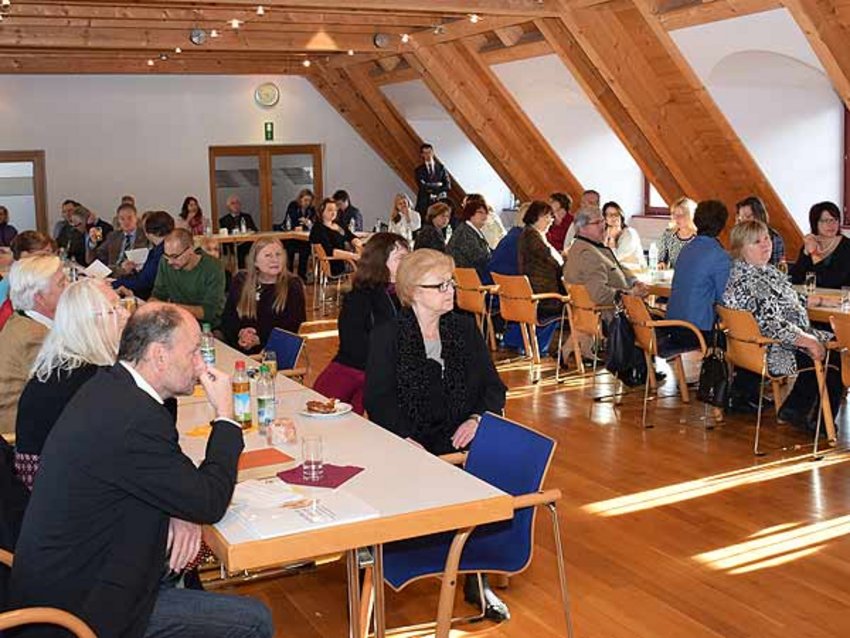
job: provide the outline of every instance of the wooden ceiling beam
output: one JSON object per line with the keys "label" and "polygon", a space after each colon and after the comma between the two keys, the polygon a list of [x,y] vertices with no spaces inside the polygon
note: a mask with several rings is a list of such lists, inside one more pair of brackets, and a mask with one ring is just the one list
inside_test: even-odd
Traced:
{"label": "wooden ceiling beam", "polygon": [[[574,8],[565,0],[561,17],[566,28],[643,135],[681,188],[681,192],[661,192],[668,201],[684,194],[696,200],[721,199],[731,208],[739,199],[755,194],[764,200],[770,213],[772,225],[783,235],[790,254],[795,254],[801,244],[802,236],[795,222],[759,167],[649,6],[642,0],[614,0],[608,3],[587,8]],[[734,223],[734,216],[730,216],[729,227]]]}
{"label": "wooden ceiling beam", "polygon": [[586,94],[650,180],[667,201],[672,201],[685,191],[630,114],[628,110],[596,68],[561,19],[541,19],[535,23],[551,47],[581,86]]}
{"label": "wooden ceiling beam", "polygon": [[723,20],[781,8],[784,3],[780,0],[710,0],[706,2],[701,2],[665,9],[663,4],[656,7],[654,11],[662,25],[669,31]]}
{"label": "wooden ceiling beam", "polygon": [[[167,29],[68,29],[60,27],[18,27],[11,23],[0,27],[0,46],[82,49],[113,48],[125,48],[159,50],[171,50],[177,47],[193,46],[189,43],[188,33]],[[315,33],[288,31],[275,33],[254,31],[247,29],[221,29],[219,38],[208,38],[202,49],[212,51],[227,51],[238,50],[271,51],[332,52],[339,51],[376,51],[371,34],[354,34],[319,31]]]}
{"label": "wooden ceiling beam", "polygon": [[836,91],[844,102],[846,108],[850,109],[850,3],[839,0],[786,0],[785,5],[807,37],[812,48],[826,70]]}
{"label": "wooden ceiling beam", "polygon": [[420,73],[427,86],[507,185],[521,199],[545,198],[553,191],[566,191],[577,198],[582,190],[580,184],[476,50],[463,40],[429,47],[415,47],[414,52],[405,54],[408,63]]}

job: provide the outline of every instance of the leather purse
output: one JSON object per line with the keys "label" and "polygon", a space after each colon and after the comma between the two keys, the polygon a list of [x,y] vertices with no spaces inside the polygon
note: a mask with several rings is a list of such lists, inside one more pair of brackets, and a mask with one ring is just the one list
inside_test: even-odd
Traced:
{"label": "leather purse", "polygon": [[704,356],[700,372],[697,394],[698,400],[716,407],[725,408],[728,403],[730,382],[729,371],[725,357],[725,351],[718,343],[719,326],[715,325],[712,331],[712,343]]}

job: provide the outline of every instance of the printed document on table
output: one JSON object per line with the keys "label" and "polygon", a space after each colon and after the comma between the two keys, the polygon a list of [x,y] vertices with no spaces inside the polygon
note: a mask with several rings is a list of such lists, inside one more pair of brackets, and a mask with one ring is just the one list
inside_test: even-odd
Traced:
{"label": "printed document on table", "polygon": [[96,260],[88,266],[83,272],[89,277],[100,279],[105,279],[111,275],[111,270],[99,260]]}
{"label": "printed document on table", "polygon": [[149,248],[139,248],[125,251],[125,256],[127,260],[131,261],[138,266],[142,266],[146,262],[149,252]]}
{"label": "printed document on table", "polygon": [[309,496],[300,496],[294,500],[272,507],[248,505],[244,499],[238,499],[236,493],[232,503],[224,517],[216,526],[230,543],[235,543],[290,535],[328,527],[347,524],[379,517],[378,511],[355,496],[342,490],[320,490]]}

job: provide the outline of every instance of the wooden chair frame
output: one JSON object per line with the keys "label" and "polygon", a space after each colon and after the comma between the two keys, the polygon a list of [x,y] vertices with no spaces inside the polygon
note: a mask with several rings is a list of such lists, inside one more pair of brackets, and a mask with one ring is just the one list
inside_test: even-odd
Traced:
{"label": "wooden chair frame", "polygon": [[[742,368],[760,375],[759,400],[754,441],[754,455],[763,457],[765,453],[759,448],[765,381],[770,381],[773,391],[775,408],[778,414],[781,404],[781,383],[785,383],[791,375],[772,376],[768,369],[767,359],[769,347],[780,342],[763,336],[754,317],[751,312],[718,305],[716,306],[727,341],[727,364]],[[834,445],[837,438],[830,404],[826,394],[825,371],[824,364],[815,360],[812,368],[798,369],[798,373],[815,370],[820,400],[820,407],[813,448],[813,456],[817,458],[821,418],[823,418],[830,444]],[[757,348],[759,361],[755,366],[752,348]]]}
{"label": "wooden chair frame", "polygon": [[314,260],[314,309],[318,309],[323,313],[327,302],[326,291],[329,284],[335,282],[337,290],[336,303],[339,304],[341,295],[341,286],[343,281],[348,279],[351,273],[345,272],[338,275],[331,274],[330,263],[335,262],[345,262],[350,264],[356,269],[356,261],[343,257],[329,257],[320,244],[312,244],[312,252]]}
{"label": "wooden chair frame", "polygon": [[[642,427],[647,428],[646,421],[649,390],[657,391],[657,380],[654,367],[654,357],[659,356],[656,329],[661,328],[667,328],[676,327],[689,330],[696,336],[701,356],[705,355],[707,349],[703,334],[692,324],[683,320],[652,319],[648,309],[644,301],[636,296],[624,294],[622,298],[627,317],[635,332],[635,344],[644,352],[647,368],[642,415]],[[690,399],[682,357],[683,353],[679,353],[664,359],[674,367],[682,403],[690,403]]]}
{"label": "wooden chair frame", "polygon": [[602,313],[615,309],[614,305],[606,305],[594,304],[586,287],[582,284],[566,284],[568,295],[567,309],[570,328],[570,337],[573,347],[573,352],[577,368],[582,375],[586,373],[579,342],[579,333],[592,335],[595,350],[594,355],[592,373],[595,381],[598,363],[597,353],[603,340],[602,319]]}
{"label": "wooden chair frame", "polygon": [[497,293],[499,287],[495,284],[487,285],[482,284],[476,270],[471,268],[459,268],[455,267],[456,289],[456,303],[459,308],[474,314],[478,327],[492,351],[496,351],[496,344],[492,318],[492,296]]}

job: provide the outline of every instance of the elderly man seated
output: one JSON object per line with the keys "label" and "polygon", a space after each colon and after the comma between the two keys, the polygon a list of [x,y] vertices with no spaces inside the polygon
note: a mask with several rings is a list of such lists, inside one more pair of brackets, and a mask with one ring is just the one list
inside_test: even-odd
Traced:
{"label": "elderly man seated", "polygon": [[58,301],[67,282],[60,259],[55,256],[41,255],[27,258],[14,263],[9,274],[11,303],[17,312],[11,315],[0,333],[0,434],[14,433],[17,413],[18,399],[29,377],[32,365],[44,340],[52,326],[52,321]]}
{"label": "elderly man seated", "polygon": [[[567,284],[582,284],[586,287],[593,302],[598,305],[613,305],[619,294],[626,292],[642,297],[647,295],[646,286],[636,280],[634,275],[620,264],[612,250],[604,245],[605,221],[599,207],[583,206],[575,216],[576,237],[566,254],[564,269],[564,279]],[[593,356],[590,350],[590,338],[582,335],[580,342],[583,355],[589,359]],[[609,310],[603,314],[603,330],[614,313]]]}
{"label": "elderly man seated", "polygon": [[97,259],[112,269],[114,275],[119,276],[127,274],[133,270],[136,265],[141,268],[142,264],[134,264],[128,261],[127,252],[135,249],[148,247],[148,239],[143,228],[139,227],[137,209],[131,204],[121,204],[117,210],[118,229],[112,231],[103,242],[96,246],[89,238],[87,242],[87,261],[91,262]]}
{"label": "elderly man seated", "polygon": [[163,257],[160,261],[151,297],[153,299],[175,303],[188,311],[199,321],[208,323],[213,327],[218,326],[225,301],[225,277],[223,268],[220,262],[200,249],[195,249],[192,235],[187,229],[175,229],[165,237]]}

